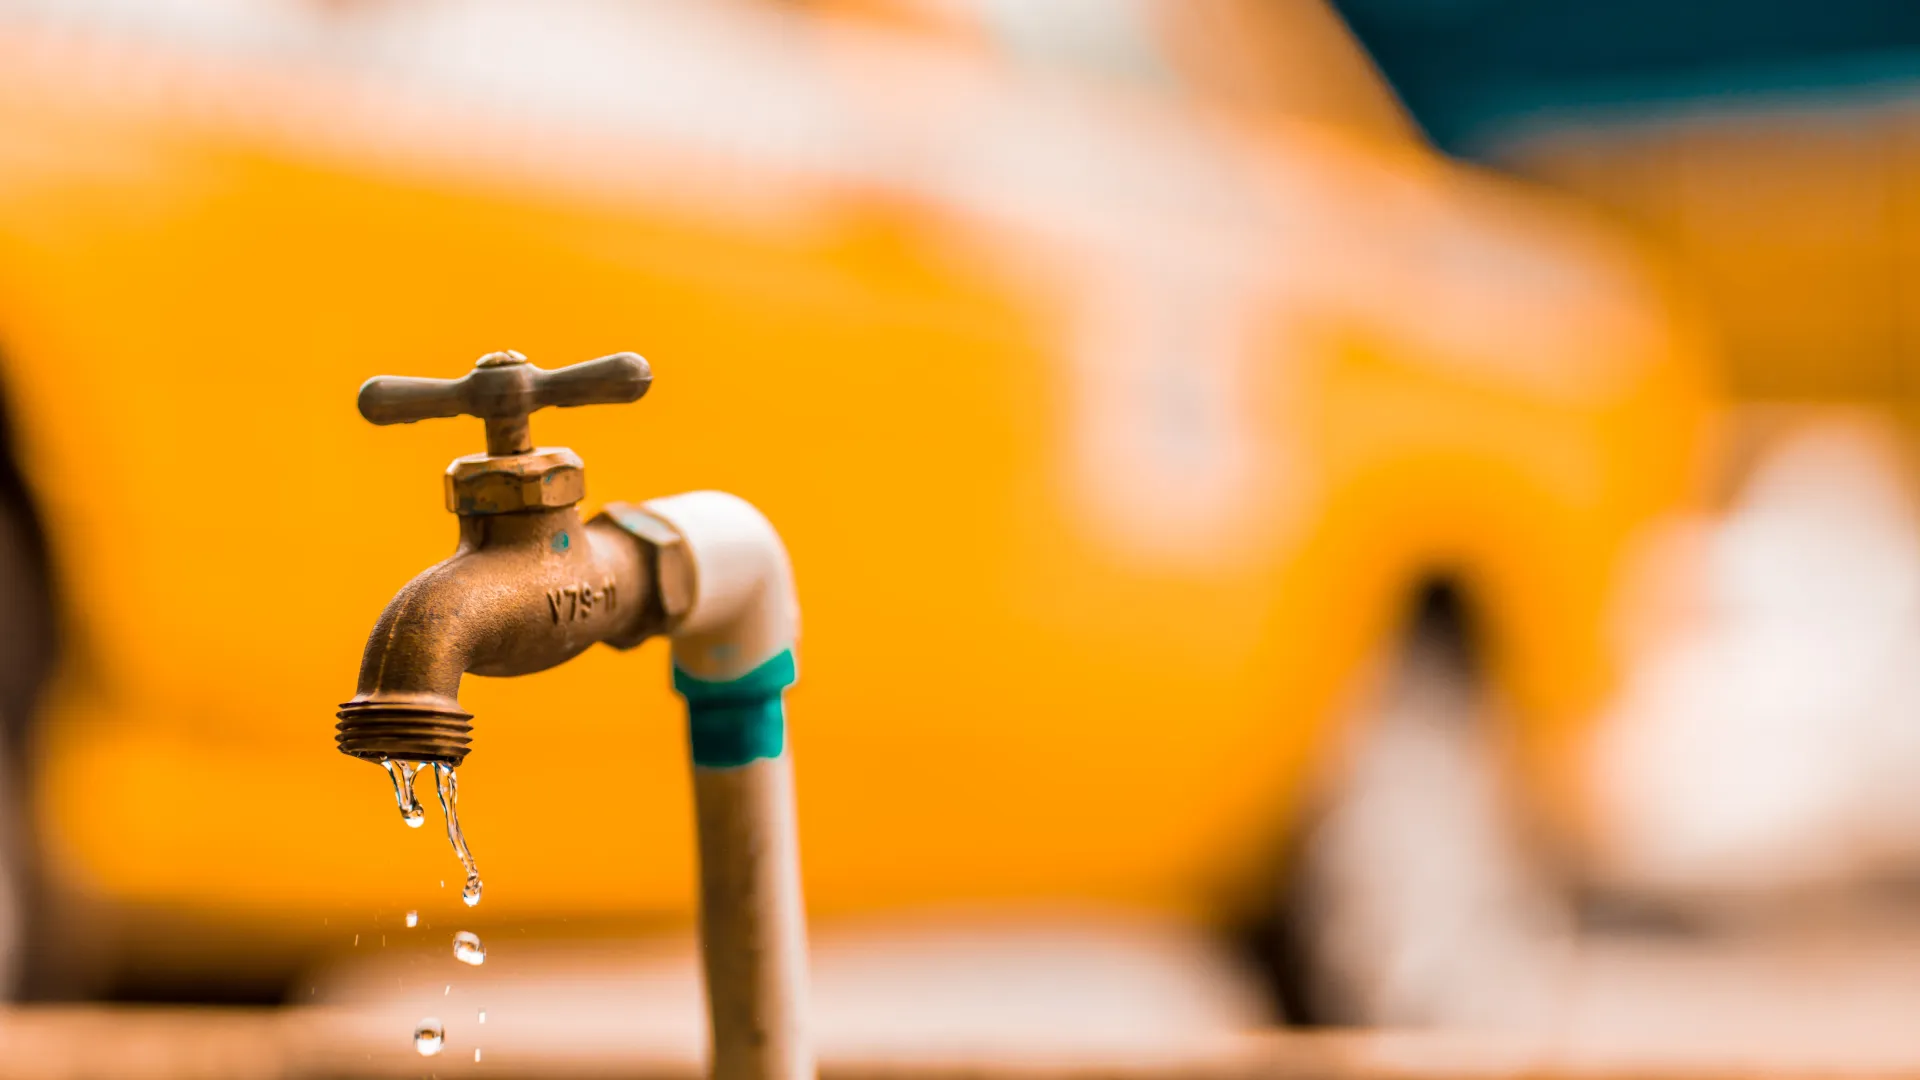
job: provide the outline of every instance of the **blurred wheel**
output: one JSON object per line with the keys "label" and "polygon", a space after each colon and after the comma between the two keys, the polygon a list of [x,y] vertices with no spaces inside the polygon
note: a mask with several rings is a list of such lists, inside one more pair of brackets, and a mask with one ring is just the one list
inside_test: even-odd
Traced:
{"label": "blurred wheel", "polygon": [[1289,1019],[1297,1023],[1529,1027],[1541,1022],[1557,1000],[1573,921],[1571,907],[1527,850],[1504,764],[1495,708],[1480,676],[1458,594],[1448,587],[1427,590],[1414,625],[1354,724],[1342,763],[1288,860],[1276,930],[1285,965]]}
{"label": "blurred wheel", "polygon": [[38,517],[12,451],[12,426],[4,402],[0,402],[0,998],[13,998],[34,990],[32,969],[39,966],[28,954],[41,935],[27,933],[42,906],[32,812],[30,773],[32,724],[38,699],[54,659],[55,621],[47,549]]}

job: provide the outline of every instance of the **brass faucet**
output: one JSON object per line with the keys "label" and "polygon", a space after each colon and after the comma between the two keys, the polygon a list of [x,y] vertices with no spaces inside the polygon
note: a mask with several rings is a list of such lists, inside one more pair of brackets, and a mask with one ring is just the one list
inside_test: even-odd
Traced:
{"label": "brass faucet", "polygon": [[412,807],[412,770],[432,764],[452,843],[468,871],[467,901],[478,902],[480,881],[457,825],[453,771],[469,752],[472,717],[457,702],[463,675],[514,676],[552,668],[600,641],[625,650],[658,633],[672,638],[673,684],[686,701],[700,861],[700,919],[715,1080],[814,1080],[806,1020],[806,950],[790,755],[786,752],[784,692],[795,680],[798,604],[785,547],[770,522],[747,502],[722,492],[691,492],[634,505],[612,503],[584,524],[575,505],[585,496],[583,464],[569,449],[533,447],[527,418],[540,407],[632,402],[646,394],[652,378],[646,361],[627,352],[545,372],[514,352],[485,355],[459,380],[374,377],[359,391],[359,411],[376,425],[469,414],[485,421],[487,452],[455,459],[446,472],[446,505],[459,519],[459,544],[452,556],[415,577],[386,606],[367,641],[355,696],[338,711],[337,746],[348,755],[387,764],[404,812]]}
{"label": "brass faucet", "polygon": [[470,750],[472,717],[456,700],[462,675],[515,676],[552,668],[599,642],[626,649],[667,628],[671,614],[665,603],[677,590],[657,585],[664,558],[672,572],[672,536],[643,513],[617,505],[583,523],[576,506],[585,494],[583,463],[570,449],[532,446],[528,415],[542,407],[635,402],[652,383],[648,363],[633,353],[621,353],[545,372],[514,351],[482,356],[467,375],[453,380],[383,376],[369,379],[359,391],[359,411],[376,425],[469,414],[485,421],[487,452],[457,458],[445,472],[446,506],[459,520],[459,543],[452,556],[421,573],[400,590],[382,612],[366,644],[355,696],[339,708],[336,738],[341,751],[358,758],[459,764]]}

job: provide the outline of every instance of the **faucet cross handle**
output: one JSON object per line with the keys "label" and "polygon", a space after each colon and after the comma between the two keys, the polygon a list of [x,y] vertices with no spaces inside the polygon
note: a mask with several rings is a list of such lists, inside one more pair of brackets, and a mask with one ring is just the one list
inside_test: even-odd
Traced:
{"label": "faucet cross handle", "polygon": [[481,356],[471,371],[457,380],[379,375],[364,382],[358,394],[358,409],[366,420],[381,425],[466,415],[484,420],[489,456],[525,454],[533,450],[527,419],[532,412],[547,406],[565,407],[633,402],[646,394],[652,380],[648,363],[635,353],[623,352],[551,370],[540,370],[518,352],[504,351]]}

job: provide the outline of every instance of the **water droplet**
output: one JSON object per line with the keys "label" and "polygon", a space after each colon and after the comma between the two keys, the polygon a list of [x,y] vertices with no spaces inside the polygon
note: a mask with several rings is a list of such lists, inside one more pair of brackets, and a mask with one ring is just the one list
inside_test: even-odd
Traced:
{"label": "water droplet", "polygon": [[419,762],[389,760],[382,761],[393,782],[397,804],[404,822],[409,828],[420,828],[424,821],[424,810],[414,793],[414,781],[421,767]]}
{"label": "water droplet", "polygon": [[444,1029],[439,1019],[430,1017],[422,1020],[417,1026],[414,1035],[415,1048],[421,1056],[435,1056],[443,1049],[445,1037]]}
{"label": "water droplet", "polygon": [[487,1018],[487,1013],[486,1009],[482,1008],[478,1010],[478,1024],[485,1025]]}
{"label": "water droplet", "polygon": [[466,880],[462,890],[463,901],[469,908],[477,905],[481,898],[482,884],[476,863],[463,836],[457,814],[458,790],[456,773],[454,767],[437,761],[434,766],[438,796],[445,814],[448,837],[465,870]]}
{"label": "water droplet", "polygon": [[483,944],[477,935],[469,931],[460,931],[455,934],[453,940],[454,957],[464,963],[476,966],[483,964],[486,957],[486,952]]}
{"label": "water droplet", "polygon": [[481,1048],[476,1047],[474,1051],[474,1061],[479,1063],[482,1059],[482,1053]]}
{"label": "water droplet", "polygon": [[409,910],[405,916],[405,925],[410,928],[415,928],[418,924],[418,914],[417,910]]}
{"label": "water droplet", "polygon": [[450,996],[451,986],[450,984],[446,984],[443,992],[443,996]]}

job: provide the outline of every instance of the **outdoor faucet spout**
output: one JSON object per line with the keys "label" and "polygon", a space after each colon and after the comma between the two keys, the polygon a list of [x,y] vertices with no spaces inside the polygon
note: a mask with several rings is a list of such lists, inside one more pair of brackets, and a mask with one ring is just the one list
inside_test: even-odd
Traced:
{"label": "outdoor faucet spout", "polygon": [[458,691],[463,675],[514,676],[552,668],[603,640],[623,647],[649,636],[659,617],[650,611],[653,591],[638,542],[628,533],[602,520],[583,524],[574,507],[553,510],[461,517],[461,543],[453,556],[419,574],[395,595],[376,622],[363,655],[356,695],[340,708],[337,740],[343,752],[372,761],[395,759],[459,764],[469,749],[471,715],[459,706]]}

